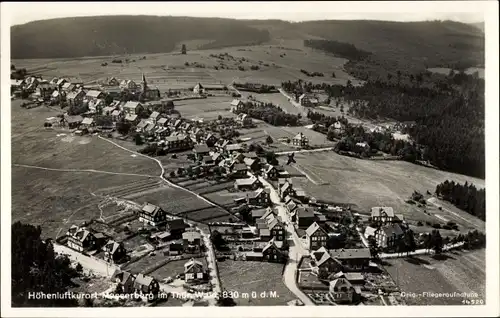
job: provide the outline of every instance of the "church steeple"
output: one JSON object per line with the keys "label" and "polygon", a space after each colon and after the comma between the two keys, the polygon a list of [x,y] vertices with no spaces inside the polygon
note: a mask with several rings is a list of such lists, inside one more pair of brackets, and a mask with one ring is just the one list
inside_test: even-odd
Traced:
{"label": "church steeple", "polygon": [[146,79],[144,73],[142,73],[142,88],[143,92],[146,92],[147,90],[147,84]]}

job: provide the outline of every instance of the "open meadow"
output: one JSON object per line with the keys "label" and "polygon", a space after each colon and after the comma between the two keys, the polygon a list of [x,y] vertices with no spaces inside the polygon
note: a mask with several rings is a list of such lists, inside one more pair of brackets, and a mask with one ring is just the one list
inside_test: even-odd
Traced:
{"label": "open meadow", "polygon": [[[226,260],[222,262],[218,262],[218,267],[223,288],[229,292],[238,293],[239,297],[233,297],[238,306],[284,306],[290,301],[296,298],[288,289],[284,284],[282,274],[283,264],[260,262]],[[277,297],[271,297],[271,293],[275,292]],[[264,297],[260,297],[261,292],[265,292]],[[249,293],[249,298],[245,297],[244,293]],[[254,291],[257,297],[251,297]]]}
{"label": "open meadow", "polygon": [[[417,297],[403,297],[408,305],[461,305],[464,299],[480,301],[486,302],[485,295],[485,249],[474,251],[459,251],[449,252],[441,257],[443,259],[436,259],[430,256],[421,256],[409,258],[388,259],[386,269],[399,286],[401,291],[407,294],[413,293],[417,294]],[[478,297],[432,297],[421,294],[425,292],[444,293],[477,293]]]}
{"label": "open meadow", "polygon": [[[392,206],[396,213],[401,213],[409,220],[424,221],[431,216],[424,213],[423,209],[442,215],[445,219],[454,221],[463,227],[484,230],[484,222],[458,209],[444,209],[440,212],[434,204],[429,203],[426,208],[419,208],[415,205],[404,203],[415,190],[425,194],[427,190],[433,193],[437,185],[447,179],[462,183],[466,181],[480,187],[484,187],[484,180],[425,167],[402,161],[386,161],[366,160],[342,156],[331,151],[295,155],[296,163],[291,166],[295,169],[290,169],[290,173],[295,175],[297,170],[307,178],[292,178],[294,185],[302,188],[310,195],[318,199],[340,203],[353,204],[360,213],[368,214],[372,206]],[[440,220],[433,218],[434,223]]]}

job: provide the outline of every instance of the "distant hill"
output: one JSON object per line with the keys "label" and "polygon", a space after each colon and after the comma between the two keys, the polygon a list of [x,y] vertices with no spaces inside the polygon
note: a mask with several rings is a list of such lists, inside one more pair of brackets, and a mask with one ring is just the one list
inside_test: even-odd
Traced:
{"label": "distant hill", "polygon": [[484,33],[485,29],[485,25],[484,22],[479,22],[475,23],[471,23],[469,24],[479,29]]}
{"label": "distant hill", "polygon": [[142,16],[99,16],[92,17],[65,18],[36,21],[21,25],[13,26],[11,30],[11,54],[13,59],[32,58],[62,58],[140,53],[159,53],[172,51],[179,42],[192,40],[212,40],[203,48],[213,48],[257,44],[270,40],[267,30],[259,30],[246,25],[244,21],[212,18],[172,17]]}
{"label": "distant hill", "polygon": [[209,40],[206,44],[201,45],[200,49],[217,48],[276,42],[282,39],[294,39],[303,47],[303,40],[326,40],[333,41],[316,47],[332,48],[332,45],[342,45],[343,50],[353,44],[357,50],[373,53],[363,62],[357,61],[357,70],[350,70],[363,78],[371,75],[355,73],[366,68],[365,72],[377,73],[377,69],[372,69],[374,65],[380,65],[384,69],[419,70],[431,67],[449,67],[457,69],[475,66],[482,66],[484,62],[484,33],[473,25],[450,21],[398,22],[360,20],[331,20],[294,23],[278,20],[239,20],[212,18],[138,16],[100,16],[57,19],[38,21],[12,27],[12,58],[42,58],[94,56],[130,53],[153,53],[170,52],[184,41]]}

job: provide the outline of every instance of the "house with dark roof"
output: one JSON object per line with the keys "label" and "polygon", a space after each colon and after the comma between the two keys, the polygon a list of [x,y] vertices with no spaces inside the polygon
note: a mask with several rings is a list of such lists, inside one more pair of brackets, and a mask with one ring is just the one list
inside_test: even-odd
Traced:
{"label": "house with dark roof", "polygon": [[197,159],[197,160],[201,160],[204,156],[208,156],[210,151],[210,148],[205,144],[198,144],[194,146],[193,151],[194,154]]}
{"label": "house with dark roof", "polygon": [[81,106],[83,103],[85,95],[85,92],[81,90],[79,91],[74,91],[67,93],[66,98],[67,101],[69,106]]}
{"label": "house with dark roof", "polygon": [[344,270],[349,271],[361,271],[368,268],[370,259],[371,259],[371,254],[369,248],[363,248],[359,249],[337,249],[329,251],[331,256],[339,261],[343,265]]}
{"label": "house with dark roof", "polygon": [[139,220],[147,224],[149,224],[153,226],[156,226],[165,222],[166,220],[166,216],[167,216],[165,211],[159,207],[150,203],[145,203],[139,213]]}
{"label": "house with dark roof", "polygon": [[114,263],[121,261],[126,255],[127,253],[123,243],[121,242],[119,243],[113,240],[109,240],[103,247],[102,249],[104,252],[104,258],[107,262]]}
{"label": "house with dark roof", "polygon": [[196,94],[200,94],[200,95],[205,93],[205,88],[199,83],[195,85],[193,89],[193,93]]}
{"label": "house with dark roof", "polygon": [[388,224],[381,227],[375,230],[375,239],[379,247],[385,249],[390,249],[388,250],[395,249],[399,245],[400,241],[404,239],[405,232],[399,223],[393,224]]}
{"label": "house with dark roof", "polygon": [[102,91],[96,90],[88,90],[85,96],[85,100],[89,101],[96,101],[96,100],[104,98],[104,94]]}
{"label": "house with dark roof", "polygon": [[268,228],[270,232],[270,236],[276,241],[283,241],[287,238],[286,237],[285,229],[281,221],[275,216],[274,216],[267,219],[267,228]]}
{"label": "house with dark roof", "polygon": [[263,261],[264,260],[270,262],[279,263],[283,263],[287,261],[286,253],[279,248],[278,247],[275,242],[275,238],[272,238],[266,245],[262,250]]}
{"label": "house with dark roof", "polygon": [[298,134],[292,139],[292,144],[295,146],[303,148],[307,147],[309,144],[309,140],[302,132]]}
{"label": "house with dark roof", "polygon": [[279,173],[276,167],[272,165],[268,165],[265,170],[264,173],[265,178],[271,180],[277,180],[278,176],[278,172]]}
{"label": "house with dark roof", "polygon": [[285,183],[279,185],[278,189],[278,193],[282,201],[285,197],[289,195],[292,196],[294,195],[294,190],[292,184],[288,180],[284,182]]}
{"label": "house with dark roof", "polygon": [[328,238],[328,234],[318,223],[314,222],[306,229],[306,245],[311,251],[319,249],[321,247],[326,247],[326,245]]}
{"label": "house with dark roof", "polygon": [[239,111],[244,107],[244,103],[241,100],[235,99],[230,103],[231,107],[231,112],[234,112]]}
{"label": "house with dark roof", "polygon": [[296,223],[299,228],[307,228],[312,224],[315,222],[314,208],[301,206],[297,208],[294,216],[292,216]]}
{"label": "house with dark roof", "polygon": [[160,290],[158,281],[151,276],[144,275],[140,272],[136,277],[134,283],[134,289],[137,293],[146,295],[149,294],[156,295],[160,292],[158,291]]}
{"label": "house with dark roof", "polygon": [[183,236],[182,235],[189,226],[189,225],[185,223],[183,219],[179,218],[175,218],[177,219],[171,219],[166,222],[166,228],[171,234],[173,238],[180,238]]}
{"label": "house with dark roof", "polygon": [[251,117],[249,115],[242,113],[240,113],[236,118],[236,122],[241,125],[242,128],[248,128],[253,126],[253,122]]}
{"label": "house with dark roof", "polygon": [[205,267],[201,261],[196,260],[192,258],[187,262],[184,265],[184,272],[185,276],[184,278],[187,283],[197,281],[201,281],[206,280],[208,275],[207,274]]}
{"label": "house with dark roof", "polygon": [[270,198],[270,194],[267,189],[263,188],[259,188],[259,189],[247,195],[247,204],[255,206],[261,206],[265,207],[269,206],[271,202]]}
{"label": "house with dark roof", "polygon": [[81,123],[83,121],[83,117],[79,115],[75,115],[73,116],[65,116],[64,118],[64,122],[67,123],[69,129],[73,129],[78,128],[78,127]]}
{"label": "house with dark roof", "polygon": [[250,171],[255,172],[259,171],[260,169],[260,165],[258,160],[250,158],[245,157],[243,160],[244,164],[247,166]]}
{"label": "house with dark roof", "polygon": [[131,273],[127,271],[123,271],[119,269],[118,269],[112,274],[111,281],[112,281],[118,284],[120,287],[121,292],[125,293],[126,294],[130,294],[134,292],[135,290],[134,288],[135,276]]}

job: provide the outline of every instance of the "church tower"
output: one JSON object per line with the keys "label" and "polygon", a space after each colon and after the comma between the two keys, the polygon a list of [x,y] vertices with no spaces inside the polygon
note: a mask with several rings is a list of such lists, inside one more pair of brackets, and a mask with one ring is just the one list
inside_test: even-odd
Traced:
{"label": "church tower", "polygon": [[142,75],[142,92],[145,93],[147,92],[147,84],[146,79],[144,73]]}

